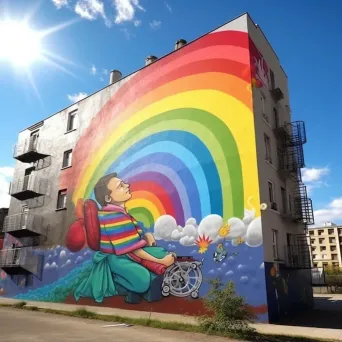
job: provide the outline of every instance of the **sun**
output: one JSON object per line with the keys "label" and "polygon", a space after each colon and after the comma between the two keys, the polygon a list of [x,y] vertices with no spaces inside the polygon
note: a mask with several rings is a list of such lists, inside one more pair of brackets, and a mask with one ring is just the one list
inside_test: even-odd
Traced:
{"label": "sun", "polygon": [[11,63],[17,67],[26,67],[39,60],[41,56],[41,34],[31,29],[25,22],[21,22],[10,20],[3,21],[0,21],[0,60],[3,59]]}

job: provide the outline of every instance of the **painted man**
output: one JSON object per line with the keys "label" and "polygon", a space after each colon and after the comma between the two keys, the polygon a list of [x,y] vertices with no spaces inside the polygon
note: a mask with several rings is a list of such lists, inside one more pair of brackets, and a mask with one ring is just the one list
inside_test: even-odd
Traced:
{"label": "painted man", "polygon": [[100,226],[100,246],[93,258],[94,265],[89,277],[83,280],[77,288],[74,294],[76,301],[81,297],[93,297],[95,301],[102,302],[104,298],[119,295],[126,295],[125,301],[131,303],[138,303],[142,295],[148,302],[161,299],[160,277],[136,261],[136,258],[163,265],[167,267],[175,262],[174,256],[161,247],[156,247],[155,240],[152,234],[148,233],[144,234],[135,219],[126,211],[125,204],[132,197],[129,185],[118,178],[117,174],[113,173],[100,178],[94,189],[95,197],[102,208],[97,212]]}

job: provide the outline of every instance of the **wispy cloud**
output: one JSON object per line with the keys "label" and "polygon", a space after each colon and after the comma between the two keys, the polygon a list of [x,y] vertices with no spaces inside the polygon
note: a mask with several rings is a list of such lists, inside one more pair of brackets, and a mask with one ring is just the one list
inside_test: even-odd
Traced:
{"label": "wispy cloud", "polygon": [[93,64],[90,70],[90,72],[94,77],[97,73],[97,69],[94,64]]}
{"label": "wispy cloud", "polygon": [[10,201],[10,197],[8,193],[9,191],[10,182],[13,176],[14,172],[14,168],[9,166],[4,166],[6,167],[0,167],[0,208],[7,207],[9,207]]}
{"label": "wispy cloud", "polygon": [[150,27],[155,30],[159,29],[161,26],[161,21],[153,20],[153,21],[149,23]]}
{"label": "wispy cloud", "polygon": [[322,168],[304,168],[302,171],[302,180],[306,185],[309,196],[311,193],[312,195],[313,189],[320,188],[326,186],[328,186],[324,178],[326,176],[329,174],[330,170],[327,166]]}
{"label": "wispy cloud", "polygon": [[140,20],[134,20],[134,22],[133,22],[135,27],[137,27],[141,26],[142,21]]}
{"label": "wispy cloud", "polygon": [[119,30],[122,32],[123,32],[127,40],[128,38],[128,41],[131,37],[135,37],[134,36],[127,28],[123,28]]}
{"label": "wispy cloud", "polygon": [[109,74],[108,73],[108,69],[104,69],[103,67],[102,72],[102,74],[105,75]]}
{"label": "wispy cloud", "polygon": [[130,21],[134,20],[136,9],[138,9],[142,11],[146,10],[139,4],[139,0],[114,0],[114,4],[116,12],[115,23],[119,24],[126,21]]}
{"label": "wispy cloud", "polygon": [[68,0],[52,0],[53,3],[57,9],[62,9],[60,8],[64,7],[68,6]]}
{"label": "wispy cloud", "polygon": [[169,12],[172,13],[172,9],[170,5],[165,1],[164,2],[164,3]]}
{"label": "wispy cloud", "polygon": [[342,197],[339,197],[334,199],[324,207],[320,209],[314,211],[315,222],[315,226],[317,227],[322,226],[326,222],[333,222],[337,224],[342,224]]}
{"label": "wispy cloud", "polygon": [[87,20],[93,21],[97,19],[98,17],[102,17],[104,19],[106,26],[110,27],[112,25],[110,20],[107,17],[105,12],[104,3],[99,0],[78,0],[75,6],[75,12],[81,17]]}
{"label": "wispy cloud", "polygon": [[73,103],[79,102],[80,101],[88,96],[88,94],[87,93],[79,92],[79,93],[68,95],[67,96],[70,102],[71,101]]}

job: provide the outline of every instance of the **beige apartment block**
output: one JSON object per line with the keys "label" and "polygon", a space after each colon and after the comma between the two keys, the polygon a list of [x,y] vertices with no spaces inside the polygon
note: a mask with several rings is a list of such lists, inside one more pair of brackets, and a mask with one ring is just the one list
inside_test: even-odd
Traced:
{"label": "beige apartment block", "polygon": [[342,267],[341,248],[342,250],[342,227],[329,222],[322,227],[317,227],[309,229],[308,236],[310,240],[311,246],[311,257],[312,267],[319,267],[317,268],[326,267]]}

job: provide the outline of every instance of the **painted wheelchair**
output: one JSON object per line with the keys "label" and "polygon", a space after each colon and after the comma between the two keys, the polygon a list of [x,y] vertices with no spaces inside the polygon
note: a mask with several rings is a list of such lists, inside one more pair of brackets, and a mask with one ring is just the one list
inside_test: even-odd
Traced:
{"label": "painted wheelchair", "polygon": [[199,289],[201,285],[203,280],[202,267],[203,261],[197,261],[190,257],[177,257],[176,262],[168,268],[164,274],[164,279],[162,285],[162,295],[165,297],[172,295],[176,297],[186,297],[190,296],[194,299],[199,298]]}

